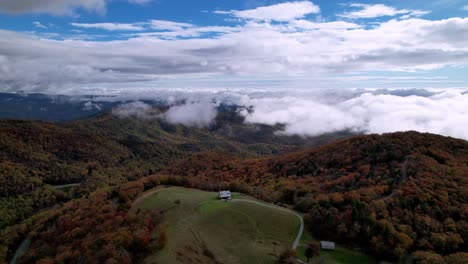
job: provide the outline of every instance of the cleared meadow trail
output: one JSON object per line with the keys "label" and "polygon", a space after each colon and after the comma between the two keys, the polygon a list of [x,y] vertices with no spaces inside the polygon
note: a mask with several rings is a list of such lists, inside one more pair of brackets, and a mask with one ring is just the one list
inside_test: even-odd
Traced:
{"label": "cleared meadow trail", "polygon": [[292,249],[296,249],[299,245],[300,240],[302,236],[304,229],[304,222],[303,218],[300,214],[293,210],[289,209],[279,206],[258,201],[245,199],[233,199],[229,202],[244,202],[253,203],[259,205],[276,209],[284,211],[291,213],[295,215],[299,218],[300,222],[300,226],[298,232],[298,233],[293,243],[292,248]]}
{"label": "cleared meadow trail", "polygon": [[[293,214],[297,216],[300,221],[300,225],[297,236],[293,242],[292,247],[292,249],[296,249],[299,245],[304,229],[304,221],[302,215],[301,215],[297,212],[296,211],[279,206],[259,201],[246,199],[242,199],[236,198],[237,199],[233,199],[229,202],[244,202],[251,203],[259,205],[276,209],[288,212]],[[133,206],[139,203],[147,198],[157,192],[166,189],[164,188],[156,188],[152,190],[150,190],[145,192],[133,202]]]}

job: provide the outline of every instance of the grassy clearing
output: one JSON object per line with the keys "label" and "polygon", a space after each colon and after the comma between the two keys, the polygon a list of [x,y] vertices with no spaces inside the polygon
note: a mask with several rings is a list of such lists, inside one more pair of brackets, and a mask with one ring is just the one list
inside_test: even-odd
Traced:
{"label": "grassy clearing", "polygon": [[[332,251],[326,250],[321,250],[320,256],[313,258],[309,263],[332,264],[370,264],[379,263],[374,258],[361,252],[355,251],[337,245],[336,250]],[[305,252],[306,246],[308,243],[313,241],[318,242],[317,240],[312,237],[309,233],[305,231],[301,239],[301,245],[297,249],[297,254],[299,259],[306,262]]]}
{"label": "grassy clearing", "polygon": [[[274,263],[279,253],[285,248],[291,247],[299,226],[299,219],[294,214],[273,208],[246,202],[222,202],[217,199],[217,193],[207,192],[191,189],[171,187],[159,191],[138,202],[134,207],[142,209],[156,209],[163,212],[166,225],[168,229],[168,242],[165,248],[156,254],[146,258],[146,263]],[[244,196],[235,193],[234,198],[244,198]]]}

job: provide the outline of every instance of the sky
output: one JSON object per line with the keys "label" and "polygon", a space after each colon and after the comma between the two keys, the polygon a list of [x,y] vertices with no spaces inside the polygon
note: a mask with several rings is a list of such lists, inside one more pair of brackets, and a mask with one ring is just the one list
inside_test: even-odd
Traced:
{"label": "sky", "polygon": [[413,130],[468,139],[468,2],[464,0],[436,0],[432,1],[382,0],[343,1],[319,0],[313,1],[243,0],[24,0],[20,1],[0,0],[0,91],[9,92],[85,95],[100,95],[86,105],[99,107],[99,100],[134,100],[113,112],[121,116],[130,115],[144,118],[151,107],[138,100],[151,98],[166,101],[173,105],[163,117],[170,122],[206,127],[213,123],[220,103],[235,104],[241,107],[239,112],[248,124],[285,124],[279,133],[311,136],[346,130],[368,133],[380,133]]}
{"label": "sky", "polygon": [[0,90],[9,92],[26,91],[53,93],[97,94],[126,92],[141,89],[176,88],[292,88],[468,88],[468,4],[465,0],[408,1],[339,1],[321,0],[313,1],[233,0],[28,0],[20,1],[0,0]]}

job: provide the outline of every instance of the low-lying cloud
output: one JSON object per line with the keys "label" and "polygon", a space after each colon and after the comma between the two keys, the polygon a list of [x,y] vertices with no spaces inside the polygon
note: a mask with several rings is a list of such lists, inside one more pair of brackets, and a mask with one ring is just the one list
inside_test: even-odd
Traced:
{"label": "low-lying cloud", "polygon": [[[337,90],[281,91],[253,91],[249,90],[232,92],[226,91],[192,91],[188,92],[178,91],[168,91],[146,96],[150,99],[165,103],[172,106],[166,111],[151,118],[162,119],[170,123],[199,127],[207,127],[214,123],[218,113],[219,105],[235,105],[239,107],[238,115],[243,116],[247,124],[283,125],[283,129],[276,133],[287,135],[313,136],[342,131],[349,131],[363,133],[385,133],[412,130],[422,132],[426,132],[461,138],[468,140],[468,93],[462,89],[441,90],[429,89],[405,89],[357,90],[350,89]],[[115,113],[120,116],[134,116],[147,119],[152,106],[139,102],[122,105]]]}
{"label": "low-lying cloud", "polygon": [[[170,106],[168,110],[162,113],[153,109],[152,105],[139,101],[134,101],[120,105],[112,110],[112,114],[122,118],[132,117],[144,120],[155,119],[163,120],[171,124],[202,128],[203,127],[208,127],[214,123],[217,115],[217,104],[210,102],[202,102],[192,101]],[[167,100],[168,105],[171,100]]]}
{"label": "low-lying cloud", "polygon": [[280,123],[285,125],[284,130],[279,132],[285,134],[293,134],[305,136],[314,136],[326,133],[347,130],[356,132],[373,133],[382,133],[413,130],[422,132],[426,132],[468,139],[468,95],[460,92],[446,92],[428,96],[402,96],[387,94],[364,93],[352,98],[332,104],[323,103],[316,99],[307,99],[296,97],[249,99],[245,106],[250,106],[250,112],[243,111],[246,122],[272,125]]}
{"label": "low-lying cloud", "polygon": [[112,112],[115,115],[123,118],[134,117],[141,119],[149,119],[153,117],[150,114],[152,107],[151,105],[139,101],[135,101],[135,102],[126,103],[119,106],[113,109]]}
{"label": "low-lying cloud", "polygon": [[192,102],[181,105],[177,105],[170,108],[163,116],[166,121],[173,124],[180,124],[188,126],[207,127],[211,125],[214,121],[217,115],[216,104],[209,102]]}

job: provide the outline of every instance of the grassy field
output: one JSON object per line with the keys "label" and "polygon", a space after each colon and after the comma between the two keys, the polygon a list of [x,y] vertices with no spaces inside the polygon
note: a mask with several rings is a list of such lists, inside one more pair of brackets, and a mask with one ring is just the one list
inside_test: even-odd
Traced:
{"label": "grassy field", "polygon": [[[369,264],[378,263],[376,260],[369,256],[359,252],[348,249],[343,247],[337,246],[335,251],[321,250],[320,256],[314,257],[309,263],[332,264]],[[298,256],[301,260],[306,261],[307,259],[305,256],[305,251],[306,245],[302,245],[297,248],[297,252]]]}
{"label": "grassy field", "polygon": [[[293,241],[297,234],[299,226],[299,218],[292,213],[244,201],[224,202],[217,200],[217,193],[175,187],[171,187],[158,191],[135,204],[135,208],[146,209],[156,209],[163,212],[168,234],[168,243],[164,249],[146,259],[146,263],[274,263],[283,249],[291,247]],[[234,198],[252,199],[250,197],[234,194]]]}
{"label": "grassy field", "polygon": [[[312,258],[309,263],[332,264],[373,264],[380,263],[370,256],[365,254],[358,251],[354,251],[337,245],[336,249],[333,251],[321,250],[320,256]],[[297,257],[303,261],[306,261],[305,253],[306,245],[310,242],[314,241],[319,242],[308,233],[305,230],[301,238],[300,245],[297,249]]]}

